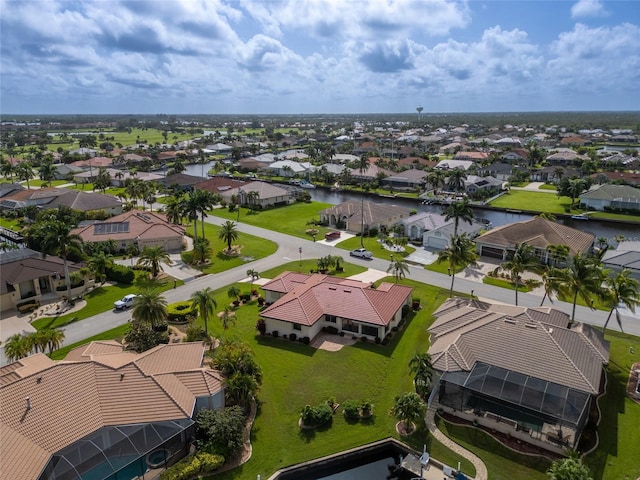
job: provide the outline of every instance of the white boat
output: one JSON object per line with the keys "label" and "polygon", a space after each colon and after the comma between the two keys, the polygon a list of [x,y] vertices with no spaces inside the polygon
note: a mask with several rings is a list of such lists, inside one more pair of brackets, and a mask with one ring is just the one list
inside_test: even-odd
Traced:
{"label": "white boat", "polygon": [[571,219],[580,220],[589,220],[589,216],[586,214],[577,214],[571,216]]}
{"label": "white boat", "polygon": [[302,188],[311,189],[315,189],[316,187],[315,185],[305,180],[301,180],[303,181],[300,181],[299,186]]}

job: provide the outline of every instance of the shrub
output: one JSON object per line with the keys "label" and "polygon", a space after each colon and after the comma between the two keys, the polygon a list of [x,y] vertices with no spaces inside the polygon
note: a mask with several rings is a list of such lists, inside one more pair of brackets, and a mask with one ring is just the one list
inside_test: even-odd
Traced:
{"label": "shrub", "polygon": [[23,302],[21,303],[16,306],[17,310],[21,313],[29,313],[35,310],[40,307],[40,302],[37,300],[29,300],[31,301]]}
{"label": "shrub", "polygon": [[257,302],[258,302],[258,306],[261,307],[265,304],[265,299],[262,297],[258,297]]}
{"label": "shrub", "polygon": [[306,336],[302,338],[302,342],[306,345],[309,345],[310,343],[310,338],[307,336]]}
{"label": "shrub", "polygon": [[204,452],[200,452],[194,456],[184,459],[174,465],[160,474],[160,480],[186,480],[200,473],[207,473],[218,469],[224,464],[225,458],[220,455],[215,455]]}
{"label": "shrub", "polygon": [[224,463],[225,459],[222,455],[217,455],[204,452],[200,452],[195,457],[199,459],[201,466],[201,472],[209,472],[219,469]]}
{"label": "shrub", "polygon": [[167,318],[168,322],[173,323],[186,323],[191,320],[197,318],[197,309],[192,307],[192,303],[189,301],[183,301],[170,304],[167,307]]}
{"label": "shrub", "polygon": [[132,285],[135,279],[135,274],[133,270],[129,267],[121,265],[116,264],[109,266],[105,269],[105,273],[107,280]]}
{"label": "shrub", "polygon": [[332,417],[333,412],[331,407],[325,402],[317,406],[313,407],[307,405],[302,409],[301,416],[303,423],[308,426],[319,426],[329,421]]}
{"label": "shrub", "polygon": [[381,342],[381,338],[377,336],[375,338],[375,342],[376,344],[380,344]]}
{"label": "shrub", "polygon": [[243,436],[245,421],[242,408],[238,406],[234,406],[218,410],[202,409],[196,415],[195,420],[196,424],[195,428],[196,446],[201,450],[222,455],[226,458],[229,458],[243,446]]}
{"label": "shrub", "polygon": [[403,305],[402,310],[402,317],[403,319],[408,315],[411,310],[411,307],[408,305]]}
{"label": "shrub", "polygon": [[365,336],[361,336],[360,340],[363,342],[367,342],[368,340],[369,339]]}
{"label": "shrub", "polygon": [[272,333],[272,335],[274,338],[278,338],[279,336],[279,332],[276,330],[275,329]]}
{"label": "shrub", "polygon": [[326,326],[326,333],[332,334],[336,334],[338,333],[338,329],[336,327],[332,326]]}
{"label": "shrub", "polygon": [[246,292],[241,295],[241,299],[243,302],[247,302],[250,301],[251,297],[251,293],[250,292]]}
{"label": "shrub", "polygon": [[351,420],[359,418],[360,410],[360,406],[358,402],[354,400],[346,400],[343,405],[343,409],[344,415],[346,419],[351,419]]}
{"label": "shrub", "polygon": [[200,325],[192,324],[187,327],[185,341],[187,342],[191,342],[203,340],[207,340],[205,331]]}
{"label": "shrub", "polygon": [[297,339],[297,335],[295,333],[291,333],[289,334],[289,338],[291,341],[295,341]]}
{"label": "shrub", "polygon": [[256,326],[256,330],[258,330],[260,334],[260,335],[264,336],[266,332],[266,324],[264,320],[263,319],[259,319],[257,322]]}

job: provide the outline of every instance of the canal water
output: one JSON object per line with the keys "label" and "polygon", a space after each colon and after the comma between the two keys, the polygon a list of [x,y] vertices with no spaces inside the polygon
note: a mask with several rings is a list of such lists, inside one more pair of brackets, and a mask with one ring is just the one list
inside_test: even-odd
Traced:
{"label": "canal water", "polygon": [[[606,222],[594,220],[576,220],[559,218],[557,222],[586,232],[594,234],[596,238],[605,237],[614,245],[613,239],[621,233],[626,238],[640,241],[640,225]],[[494,227],[532,218],[532,215],[512,213],[490,210],[474,207],[477,217],[489,220]],[[360,200],[361,196],[357,193],[339,192],[319,188],[314,190],[308,190],[313,200],[336,205],[348,200]],[[391,199],[383,198],[372,195],[365,199],[375,203],[385,203],[401,205],[413,209],[438,213],[442,212],[444,207],[440,205],[422,205],[418,200],[398,198]],[[207,173],[213,166],[215,162],[210,162],[202,165],[198,164],[187,165],[185,173],[189,175],[207,177]]]}

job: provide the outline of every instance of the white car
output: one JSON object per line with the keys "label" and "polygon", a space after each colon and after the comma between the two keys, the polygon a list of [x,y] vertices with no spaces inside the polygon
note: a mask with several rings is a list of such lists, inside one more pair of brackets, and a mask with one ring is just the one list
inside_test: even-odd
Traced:
{"label": "white car", "polygon": [[366,259],[372,259],[372,253],[369,251],[363,248],[357,248],[359,249],[352,250],[349,255],[356,257]]}
{"label": "white car", "polygon": [[116,301],[114,304],[115,309],[117,310],[126,309],[132,306],[135,298],[138,296],[134,294],[129,294],[124,296],[121,300]]}

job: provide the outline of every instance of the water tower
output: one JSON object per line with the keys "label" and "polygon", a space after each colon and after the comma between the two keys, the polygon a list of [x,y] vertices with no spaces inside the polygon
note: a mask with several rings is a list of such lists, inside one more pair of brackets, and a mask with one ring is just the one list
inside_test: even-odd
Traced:
{"label": "water tower", "polygon": [[421,112],[423,111],[423,107],[420,105],[416,107],[416,111],[418,112],[418,118],[420,121],[421,117]]}

